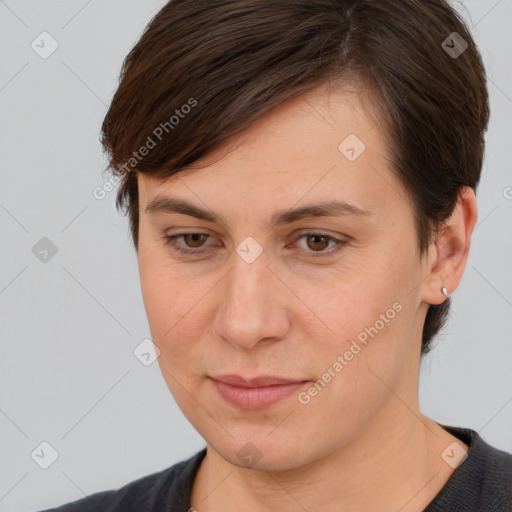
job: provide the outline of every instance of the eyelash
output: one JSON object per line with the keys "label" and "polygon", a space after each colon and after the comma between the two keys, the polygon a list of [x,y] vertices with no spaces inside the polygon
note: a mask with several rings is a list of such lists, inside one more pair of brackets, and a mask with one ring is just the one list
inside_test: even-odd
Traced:
{"label": "eyelash", "polygon": [[[335,238],[335,237],[319,232],[302,232],[294,241],[294,243],[307,236],[320,236],[326,238],[329,242],[333,241],[336,245],[329,250],[314,252],[316,251],[306,251],[312,253],[311,257],[329,257],[342,248],[340,246],[346,245],[348,241]],[[174,235],[166,235],[163,237],[165,244],[175,251],[183,255],[187,255],[198,254],[205,251],[202,249],[184,249],[175,245],[174,239],[188,235],[205,235],[211,238],[211,236],[206,233],[187,232]]]}

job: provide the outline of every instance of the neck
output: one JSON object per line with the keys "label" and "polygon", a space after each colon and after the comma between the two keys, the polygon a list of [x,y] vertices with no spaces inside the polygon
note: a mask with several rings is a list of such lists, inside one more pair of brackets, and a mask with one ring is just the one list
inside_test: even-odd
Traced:
{"label": "neck", "polygon": [[373,510],[411,512],[421,512],[445,484],[454,471],[439,455],[455,438],[436,423],[420,413],[417,406],[412,408],[407,407],[393,396],[390,405],[394,410],[394,414],[386,413],[387,421],[377,416],[355,440],[304,466],[284,471],[269,471],[241,468],[225,460],[209,444],[206,456],[198,472],[192,489],[191,504],[198,512],[221,510],[228,512],[241,510],[289,512],[299,510],[332,511],[334,502],[337,510],[349,510],[355,512]]}

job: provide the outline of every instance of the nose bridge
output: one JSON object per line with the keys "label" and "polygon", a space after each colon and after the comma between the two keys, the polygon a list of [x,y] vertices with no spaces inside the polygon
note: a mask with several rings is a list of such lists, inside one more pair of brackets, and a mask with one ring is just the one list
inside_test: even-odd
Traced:
{"label": "nose bridge", "polygon": [[268,259],[267,254],[262,251],[258,255],[254,246],[249,242],[243,242],[237,248],[237,254],[233,258],[233,265],[229,280],[234,292],[240,294],[241,298],[245,297],[249,300],[258,300],[258,295],[262,296],[268,279],[272,275],[267,267],[268,263]]}
{"label": "nose bridge", "polygon": [[253,241],[247,240],[238,245],[236,254],[233,254],[233,261],[231,269],[226,275],[214,322],[215,333],[234,346],[247,349],[252,347],[264,338],[277,338],[282,336],[286,327],[286,316],[285,308],[280,307],[279,288],[275,277],[269,268],[267,255],[255,245]]}
{"label": "nose bridge", "polygon": [[265,242],[262,237],[258,237],[260,241],[256,240],[253,236],[247,236],[236,246],[232,256],[232,268],[228,275],[228,280],[230,289],[230,293],[234,294],[234,300],[239,295],[240,300],[259,301],[261,296],[264,292],[267,281],[272,274],[267,267],[269,263],[269,253],[263,246]]}

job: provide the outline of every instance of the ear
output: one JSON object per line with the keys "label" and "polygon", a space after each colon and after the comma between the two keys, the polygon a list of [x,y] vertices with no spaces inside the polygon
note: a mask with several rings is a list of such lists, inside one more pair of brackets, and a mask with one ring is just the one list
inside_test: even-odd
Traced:
{"label": "ear", "polygon": [[436,239],[429,248],[426,269],[428,274],[422,283],[421,300],[426,303],[434,305],[439,304],[447,300],[440,289],[446,288],[448,295],[457,288],[461,280],[466,265],[471,243],[471,238],[478,216],[478,211],[476,199],[473,189],[469,187],[462,187],[459,193],[459,198],[452,214],[443,224]]}

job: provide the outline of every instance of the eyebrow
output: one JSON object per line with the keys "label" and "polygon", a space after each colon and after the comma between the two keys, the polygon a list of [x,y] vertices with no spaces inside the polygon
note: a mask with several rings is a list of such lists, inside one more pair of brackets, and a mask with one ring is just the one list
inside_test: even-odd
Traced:
{"label": "eyebrow", "polygon": [[[271,227],[288,224],[307,218],[351,215],[352,216],[363,216],[374,215],[369,211],[361,208],[355,205],[339,200],[333,200],[331,201],[308,205],[294,209],[279,211],[272,215],[270,222]],[[146,205],[145,212],[148,214],[154,214],[159,212],[170,213],[177,213],[191,216],[196,218],[214,223],[218,223],[226,225],[225,219],[211,211],[206,210],[184,200],[161,196],[156,196]]]}

